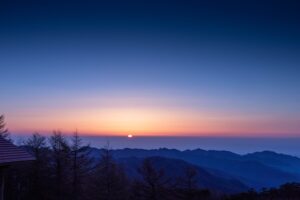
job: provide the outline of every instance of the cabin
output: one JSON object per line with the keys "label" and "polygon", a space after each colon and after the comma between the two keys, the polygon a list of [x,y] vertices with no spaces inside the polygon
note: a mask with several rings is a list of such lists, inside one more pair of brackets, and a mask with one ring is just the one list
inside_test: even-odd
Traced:
{"label": "cabin", "polygon": [[24,150],[16,146],[10,142],[6,140],[0,136],[0,200],[4,200],[4,192],[5,182],[5,178],[4,173],[5,175],[5,169],[14,164],[21,162],[33,161],[34,157],[32,156]]}

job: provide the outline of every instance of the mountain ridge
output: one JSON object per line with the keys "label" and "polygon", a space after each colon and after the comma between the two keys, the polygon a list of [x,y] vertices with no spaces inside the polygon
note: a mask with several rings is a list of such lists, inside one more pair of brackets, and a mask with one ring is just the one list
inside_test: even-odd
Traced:
{"label": "mountain ridge", "polygon": [[[164,158],[181,160],[185,162],[199,167],[219,177],[226,177],[230,176],[246,185],[249,188],[261,189],[267,187],[275,187],[288,182],[300,182],[300,159],[297,157],[270,151],[264,151],[251,153],[243,155],[238,154],[228,151],[207,150],[199,149],[180,151],[182,150],[164,148],[148,150],[142,149],[134,149],[126,148],[124,149],[118,149],[112,150],[112,155],[117,159],[125,159],[131,157],[142,159],[149,157],[164,157]],[[96,158],[100,156],[101,149],[92,148],[94,157]]]}

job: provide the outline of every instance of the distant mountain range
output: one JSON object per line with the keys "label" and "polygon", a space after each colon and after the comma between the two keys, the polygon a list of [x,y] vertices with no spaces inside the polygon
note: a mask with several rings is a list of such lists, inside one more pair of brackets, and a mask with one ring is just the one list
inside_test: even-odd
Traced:
{"label": "distant mountain range", "polygon": [[[167,176],[174,178],[179,177],[183,174],[185,169],[189,166],[193,166],[198,172],[198,181],[200,187],[233,193],[247,190],[251,188],[258,189],[273,187],[277,187],[282,184],[289,182],[300,182],[300,159],[296,157],[269,151],[258,152],[244,155],[237,154],[227,151],[208,151],[200,149],[180,151],[179,150],[162,148],[153,150],[135,149],[128,149],[112,150],[112,153],[117,162],[121,163],[124,167],[128,175],[134,177],[138,177],[137,169],[141,164],[144,158],[150,158],[155,166],[165,171]],[[90,155],[96,159],[100,157],[102,149],[91,148]]]}

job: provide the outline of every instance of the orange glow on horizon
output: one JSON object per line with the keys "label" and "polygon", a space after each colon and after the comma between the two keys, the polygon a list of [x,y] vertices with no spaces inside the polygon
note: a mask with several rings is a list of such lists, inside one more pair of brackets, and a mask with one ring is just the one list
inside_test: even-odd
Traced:
{"label": "orange glow on horizon", "polygon": [[23,115],[17,115],[13,117],[9,117],[7,125],[11,131],[20,132],[50,132],[53,130],[60,130],[65,133],[71,133],[77,128],[82,134],[91,135],[127,136],[133,133],[137,136],[258,136],[267,135],[275,136],[284,133],[293,135],[299,127],[297,120],[290,120],[284,121],[268,117],[256,116],[248,116],[237,114],[232,114],[212,112],[204,112],[199,110],[179,109],[145,108],[134,108],[120,107],[114,108],[108,108],[73,110],[65,110],[61,111],[51,110],[41,113],[37,112]]}

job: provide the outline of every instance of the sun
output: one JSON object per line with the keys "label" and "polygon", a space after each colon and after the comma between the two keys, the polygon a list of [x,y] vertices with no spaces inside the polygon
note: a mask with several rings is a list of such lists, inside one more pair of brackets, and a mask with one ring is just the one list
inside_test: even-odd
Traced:
{"label": "sun", "polygon": [[131,138],[134,136],[131,134],[130,134],[126,137]]}

